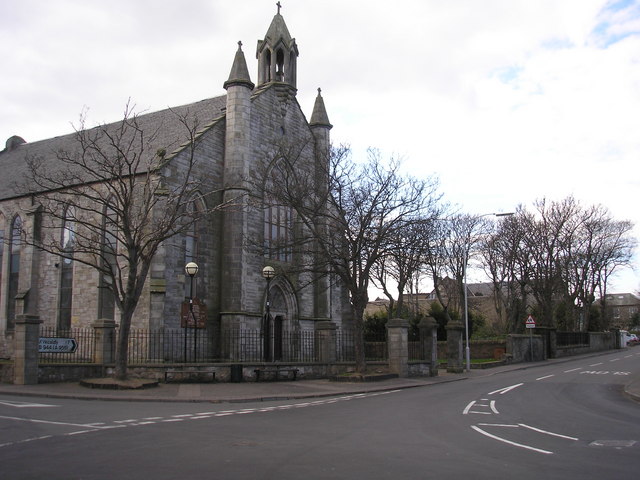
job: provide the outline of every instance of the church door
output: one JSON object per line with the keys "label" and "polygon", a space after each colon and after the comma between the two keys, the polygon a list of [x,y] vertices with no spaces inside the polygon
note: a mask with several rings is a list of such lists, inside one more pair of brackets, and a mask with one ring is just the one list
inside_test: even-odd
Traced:
{"label": "church door", "polygon": [[281,315],[277,315],[274,319],[274,356],[273,354],[274,361],[278,361],[282,360],[283,354],[283,318]]}

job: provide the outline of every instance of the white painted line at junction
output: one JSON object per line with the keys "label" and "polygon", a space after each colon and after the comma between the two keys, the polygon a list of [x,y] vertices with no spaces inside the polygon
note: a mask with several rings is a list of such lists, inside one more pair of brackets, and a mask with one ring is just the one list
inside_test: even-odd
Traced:
{"label": "white painted line at junction", "polygon": [[550,375],[545,376],[537,378],[536,379],[537,381],[553,377],[556,375],[552,374]]}
{"label": "white painted line at junction", "polygon": [[591,367],[601,365],[604,363],[602,362],[598,362],[600,363],[597,363],[589,365]]}
{"label": "white painted line at junction", "polygon": [[55,407],[59,407],[59,405],[43,404],[27,402],[9,401],[4,400],[0,401],[0,405],[4,405],[13,407],[18,408],[40,408]]}
{"label": "white painted line at junction", "polygon": [[500,414],[499,413],[495,406],[496,401],[491,401],[490,406],[491,410],[496,414]]}
{"label": "white painted line at junction", "polygon": [[568,373],[576,371],[581,370],[582,367],[577,367],[579,368],[576,368],[564,371],[563,373]]}
{"label": "white painted line at junction", "polygon": [[523,383],[519,383],[511,386],[496,390],[489,393],[488,395],[492,395],[498,392],[501,396],[502,395],[509,392],[510,391],[523,385]]}
{"label": "white painted line at junction", "polygon": [[534,427],[523,424],[520,423],[519,426],[544,434],[560,438],[576,441],[578,441],[578,438],[563,435],[547,431]]}
{"label": "white painted line at junction", "polygon": [[610,362],[613,362],[621,360],[620,358],[618,358],[610,360]]}
{"label": "white painted line at junction", "polygon": [[[19,421],[34,423],[38,423],[67,426],[80,427],[86,428],[87,427],[93,427],[93,424],[80,424],[64,422],[51,421],[35,419],[30,419],[26,418],[5,416],[0,416],[0,419],[3,419]],[[106,427],[95,427],[101,429],[108,428]]]}
{"label": "white painted line at junction", "polygon": [[471,428],[480,433],[488,437],[498,441],[503,442],[516,447],[525,449],[533,451],[544,454],[553,454],[553,452],[536,448],[531,446],[526,445],[517,443],[497,436],[489,433],[474,425],[472,425]]}

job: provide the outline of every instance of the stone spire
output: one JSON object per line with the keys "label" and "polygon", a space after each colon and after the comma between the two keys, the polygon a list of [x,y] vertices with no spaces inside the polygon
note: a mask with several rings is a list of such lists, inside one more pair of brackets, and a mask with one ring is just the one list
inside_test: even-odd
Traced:
{"label": "stone spire", "polygon": [[299,54],[295,39],[291,37],[285,22],[280,12],[281,6],[279,1],[277,4],[278,10],[271,23],[265,36],[264,40],[258,40],[256,55],[258,62],[258,86],[266,83],[275,82],[285,83],[296,88],[297,73],[296,68],[297,58]]}
{"label": "stone spire", "polygon": [[310,126],[321,126],[325,127],[332,128],[332,126],[329,120],[321,93],[321,89],[318,87],[318,94],[315,100],[314,106],[310,121]]}
{"label": "stone spire", "polygon": [[231,86],[240,85],[246,86],[250,89],[254,89],[254,85],[251,81],[242,47],[242,42],[238,41],[238,50],[237,50],[228,80],[224,84],[224,88],[227,89]]}

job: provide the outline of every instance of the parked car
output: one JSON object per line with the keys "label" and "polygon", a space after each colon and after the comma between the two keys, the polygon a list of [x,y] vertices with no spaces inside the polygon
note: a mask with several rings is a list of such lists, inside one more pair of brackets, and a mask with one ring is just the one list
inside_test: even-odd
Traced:
{"label": "parked car", "polygon": [[640,343],[640,340],[636,334],[633,334],[628,332],[624,332],[625,340],[625,342],[627,346],[631,345],[635,345]]}

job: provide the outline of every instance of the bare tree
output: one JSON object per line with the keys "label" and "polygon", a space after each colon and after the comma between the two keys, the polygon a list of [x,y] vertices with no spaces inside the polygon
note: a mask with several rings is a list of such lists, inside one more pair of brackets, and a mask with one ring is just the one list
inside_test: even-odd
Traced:
{"label": "bare tree", "polygon": [[[152,261],[160,246],[168,239],[187,230],[198,219],[223,206],[209,198],[212,209],[188,208],[195,198],[210,197],[214,193],[206,180],[193,174],[197,167],[198,133],[198,120],[187,112],[173,112],[173,121],[183,130],[180,138],[166,139],[162,127],[134,113],[127,104],[123,119],[117,123],[86,129],[84,114],[74,135],[73,148],[55,151],[52,157],[36,156],[27,159],[29,170],[28,178],[19,190],[33,192],[42,212],[41,232],[35,231],[27,237],[40,249],[89,266],[98,271],[103,288],[111,292],[120,315],[116,354],[116,377],[123,380],[127,374],[129,333],[132,319],[142,293]],[[60,243],[60,224],[70,231],[67,236],[73,241]]]}
{"label": "bare tree", "polygon": [[368,290],[374,267],[391,249],[390,239],[400,238],[405,228],[422,217],[429,202],[436,193],[437,183],[434,179],[421,180],[402,174],[399,160],[393,158],[386,164],[377,150],[369,150],[368,161],[360,164],[353,161],[348,147],[335,148],[326,159],[316,154],[315,170],[305,166],[304,146],[280,146],[274,158],[283,166],[279,169],[279,179],[263,184],[262,195],[293,210],[297,236],[290,243],[299,260],[290,268],[304,268],[319,275],[330,270],[348,290],[355,330],[354,342],[357,371],[365,371],[363,332],[363,316],[368,300]]}
{"label": "bare tree", "polygon": [[526,283],[531,276],[529,258],[525,246],[525,240],[528,233],[525,227],[526,212],[523,206],[519,206],[514,215],[497,223],[495,232],[487,236],[484,240],[481,247],[482,265],[492,284],[494,295],[494,305],[499,316],[504,319],[504,333],[512,333],[518,331],[527,312],[529,290]]}

